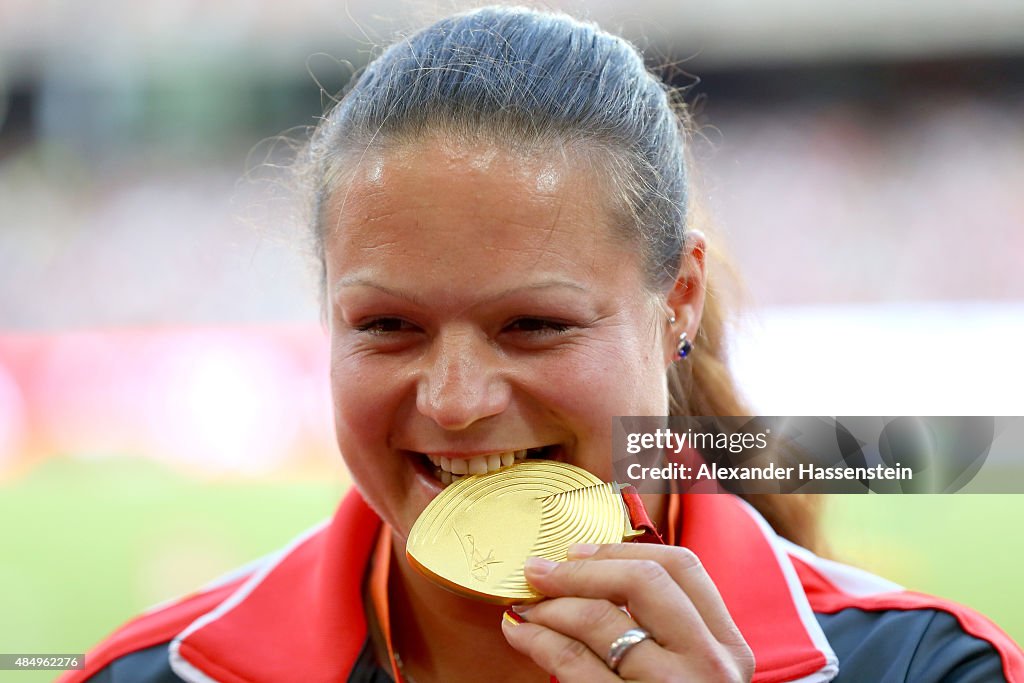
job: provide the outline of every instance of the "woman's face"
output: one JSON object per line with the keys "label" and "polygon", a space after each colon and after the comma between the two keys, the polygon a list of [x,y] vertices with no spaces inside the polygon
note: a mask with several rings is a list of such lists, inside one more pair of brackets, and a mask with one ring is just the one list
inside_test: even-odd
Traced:
{"label": "woman's face", "polygon": [[605,480],[612,480],[611,419],[618,415],[657,415],[666,412],[667,314],[645,286],[638,254],[613,233],[606,192],[592,165],[558,153],[527,156],[495,146],[472,146],[434,140],[363,156],[351,182],[333,195],[325,216],[328,313],[332,348],[331,378],[338,444],[349,469],[369,504],[404,537],[428,502],[458,473],[491,470],[525,452],[581,466]]}

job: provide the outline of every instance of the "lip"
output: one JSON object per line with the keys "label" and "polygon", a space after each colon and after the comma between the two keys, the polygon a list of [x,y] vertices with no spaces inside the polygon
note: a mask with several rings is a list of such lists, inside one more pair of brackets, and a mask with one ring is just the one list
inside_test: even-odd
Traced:
{"label": "lip", "polygon": [[426,489],[429,499],[433,498],[443,490],[444,486],[433,474],[433,469],[427,467],[429,461],[425,459],[421,453],[407,450],[406,454],[410,457],[415,477],[421,486]]}

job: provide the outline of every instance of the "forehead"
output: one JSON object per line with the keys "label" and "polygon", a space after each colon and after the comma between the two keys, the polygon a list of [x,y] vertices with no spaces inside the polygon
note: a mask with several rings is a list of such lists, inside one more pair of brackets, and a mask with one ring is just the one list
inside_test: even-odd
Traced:
{"label": "forehead", "polygon": [[402,258],[450,266],[460,271],[487,271],[500,262],[536,269],[574,267],[582,271],[599,269],[633,251],[620,235],[607,199],[604,177],[586,156],[564,149],[522,153],[497,144],[454,143],[440,138],[370,150],[357,162],[348,182],[330,197],[324,217],[325,246],[331,270],[337,271]]}

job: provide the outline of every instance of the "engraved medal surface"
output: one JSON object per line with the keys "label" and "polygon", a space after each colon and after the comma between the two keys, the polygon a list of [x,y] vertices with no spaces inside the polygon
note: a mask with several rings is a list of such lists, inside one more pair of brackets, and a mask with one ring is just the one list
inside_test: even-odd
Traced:
{"label": "engraved medal surface", "polygon": [[532,555],[556,561],[566,560],[568,546],[577,543],[619,543],[638,534],[631,527],[618,483],[605,483],[586,470],[557,461],[529,460],[482,475],[467,476],[446,487],[425,509],[411,529],[406,551],[411,564],[427,577],[457,593],[498,604],[514,604],[539,599],[524,577],[524,561]]}

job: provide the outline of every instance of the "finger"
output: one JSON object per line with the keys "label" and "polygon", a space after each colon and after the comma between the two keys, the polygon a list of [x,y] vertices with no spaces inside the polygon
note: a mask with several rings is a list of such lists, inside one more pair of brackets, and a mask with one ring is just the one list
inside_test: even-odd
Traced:
{"label": "finger", "polygon": [[686,594],[662,566],[652,559],[589,559],[574,561],[552,562],[538,558],[530,558],[526,564],[526,577],[536,590],[551,598],[570,596],[603,599],[618,605],[625,605],[635,620],[654,635],[661,644],[676,652],[684,652],[692,649],[702,651],[714,642],[715,638]]}
{"label": "finger", "polygon": [[554,676],[562,683],[608,683],[620,680],[593,651],[581,642],[541,625],[528,622],[517,623],[514,618],[506,616],[502,621],[502,629],[507,642],[518,651],[529,657],[548,673]]}
{"label": "finger", "polygon": [[686,548],[651,544],[632,543],[599,545],[582,544],[569,548],[569,560],[588,558],[594,560],[617,559],[640,560],[653,560],[662,566],[672,579],[683,591],[692,603],[717,640],[728,643],[741,636],[717,588],[696,554]]}
{"label": "finger", "polygon": [[[530,623],[543,626],[583,643],[604,662],[608,662],[608,656],[612,643],[631,629],[638,628],[638,624],[620,608],[606,600],[571,597],[561,597],[547,600],[516,611]],[[622,661],[619,670],[624,677],[646,679],[644,672],[663,670],[669,667],[672,656],[660,647],[654,639],[648,639],[632,647]]]}

